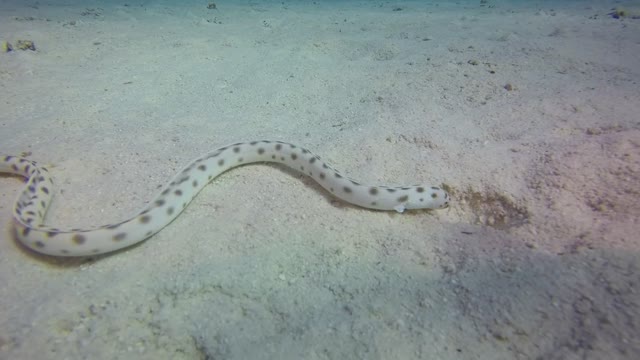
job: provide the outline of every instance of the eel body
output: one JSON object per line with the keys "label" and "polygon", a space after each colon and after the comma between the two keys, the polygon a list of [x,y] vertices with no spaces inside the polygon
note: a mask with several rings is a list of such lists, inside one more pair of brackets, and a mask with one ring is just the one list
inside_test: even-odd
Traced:
{"label": "eel body", "polygon": [[143,241],[156,233],[173,221],[185,208],[201,189],[221,173],[238,166],[258,162],[270,162],[279,163],[307,175],[336,197],[344,201],[361,207],[378,210],[393,210],[400,212],[409,209],[440,209],[448,207],[450,199],[446,191],[436,186],[417,185],[407,186],[383,186],[362,184],[344,175],[305,148],[279,141],[263,140],[231,144],[212,151],[192,161],[183,169],[141,210],[123,221],[88,229],[62,229],[44,224],[46,213],[52,199],[54,182],[47,169],[36,162],[23,157],[0,155],[0,171],[20,175],[27,179],[25,189],[18,195],[13,208],[13,216],[18,240],[26,246],[40,253],[57,256],[84,256],[106,253],[121,249]]}

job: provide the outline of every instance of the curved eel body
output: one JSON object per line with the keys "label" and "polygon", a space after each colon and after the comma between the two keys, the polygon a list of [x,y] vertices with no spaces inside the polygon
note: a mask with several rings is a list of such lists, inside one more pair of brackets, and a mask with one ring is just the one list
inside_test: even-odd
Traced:
{"label": "curved eel body", "polygon": [[18,240],[29,248],[40,253],[56,256],[83,256],[101,254],[121,249],[143,241],[156,233],[173,221],[205,185],[220,174],[237,166],[259,162],[271,162],[283,164],[312,178],[325,189],[341,200],[361,207],[378,210],[394,210],[402,213],[405,209],[440,209],[448,207],[450,198],[446,191],[438,187],[419,185],[394,187],[365,185],[345,176],[305,148],[279,141],[262,140],[228,145],[210,152],[192,161],[171,180],[149,204],[126,220],[89,229],[61,229],[45,225],[44,219],[53,195],[53,181],[47,169],[36,162],[22,157],[0,155],[0,172],[17,174],[27,178],[26,188],[18,195],[13,208],[13,214]]}

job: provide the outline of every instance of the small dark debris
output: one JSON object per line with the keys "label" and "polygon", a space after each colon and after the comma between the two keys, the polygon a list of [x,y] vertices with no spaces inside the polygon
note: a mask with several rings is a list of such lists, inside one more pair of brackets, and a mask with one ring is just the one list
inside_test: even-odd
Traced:
{"label": "small dark debris", "polygon": [[16,49],[23,50],[28,50],[35,51],[36,49],[34,42],[30,40],[17,40],[15,46]]}
{"label": "small dark debris", "polygon": [[3,41],[1,46],[2,52],[9,52],[13,51],[13,47],[9,42],[5,41]]}
{"label": "small dark debris", "polygon": [[606,15],[608,15],[615,19],[621,19],[625,18],[636,19],[640,19],[640,15],[636,12],[632,13],[629,11],[624,9],[618,8],[613,8],[611,12]]}
{"label": "small dark debris", "polygon": [[101,8],[87,8],[79,14],[82,16],[90,16],[96,18],[101,17],[103,9]]}
{"label": "small dark debris", "polygon": [[207,5],[207,9],[217,9],[217,5],[213,2],[211,2]]}

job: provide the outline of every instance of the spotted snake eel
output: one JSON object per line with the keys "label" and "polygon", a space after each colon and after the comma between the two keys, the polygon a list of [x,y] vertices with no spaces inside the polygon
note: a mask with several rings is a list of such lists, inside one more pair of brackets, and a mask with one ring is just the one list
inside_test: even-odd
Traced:
{"label": "spotted snake eel", "polygon": [[44,219],[53,196],[53,181],[47,169],[36,162],[19,156],[0,156],[0,172],[16,174],[27,178],[26,186],[16,199],[13,209],[13,216],[17,238],[23,244],[36,252],[57,256],[86,256],[112,252],[140,242],[155,234],[174,220],[204,186],[220,174],[232,168],[250,163],[263,162],[279,163],[307,175],[336,197],[344,201],[364,208],[402,212],[407,209],[440,209],[448,207],[450,198],[446,191],[439,187],[419,185],[394,187],[365,185],[349,178],[306,149],[286,142],[264,140],[231,144],[212,151],[192,161],[172,179],[151,202],[133,216],[123,221],[89,229],[61,229],[44,225]]}

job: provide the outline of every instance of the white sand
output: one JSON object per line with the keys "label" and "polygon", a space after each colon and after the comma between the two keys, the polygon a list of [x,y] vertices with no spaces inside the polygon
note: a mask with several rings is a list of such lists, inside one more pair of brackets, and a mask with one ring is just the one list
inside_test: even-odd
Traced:
{"label": "white sand", "polygon": [[93,3],[69,1],[63,5],[0,5],[0,40],[33,39],[38,50],[0,54],[0,153],[30,152],[32,159],[51,164],[58,188],[47,222],[60,227],[80,227],[119,221],[143,205],[185,163],[206,151],[231,142],[266,138],[288,141],[308,147],[354,178],[384,184],[443,183],[452,189],[454,202],[450,210],[402,214],[375,212],[348,206],[330,197],[311,180],[275,166],[248,166],[228,172],[209,185],[174,223],[145,243],[109,256],[87,259],[59,259],[40,256],[20,248],[11,235],[11,209],[22,184],[16,177],[0,176],[0,359],[640,359],[640,47],[640,20],[612,19],[605,14],[625,2],[510,2],[502,1],[437,2],[217,1],[218,10],[207,10],[207,2],[133,1]]}

